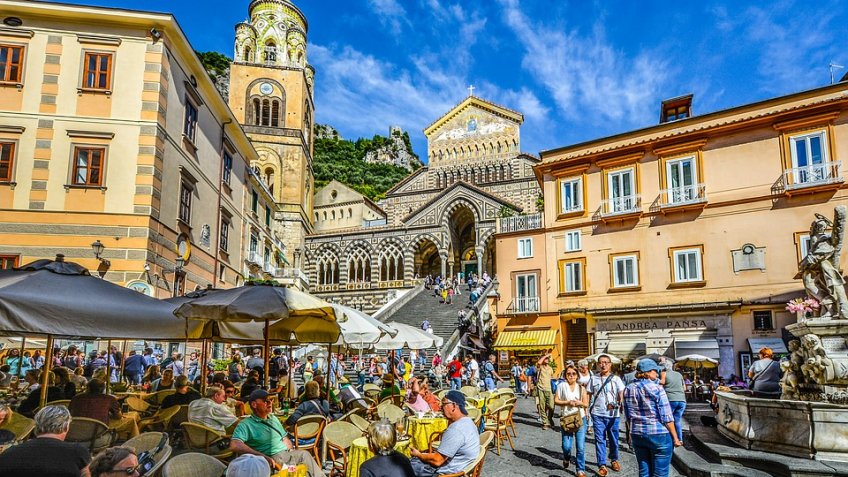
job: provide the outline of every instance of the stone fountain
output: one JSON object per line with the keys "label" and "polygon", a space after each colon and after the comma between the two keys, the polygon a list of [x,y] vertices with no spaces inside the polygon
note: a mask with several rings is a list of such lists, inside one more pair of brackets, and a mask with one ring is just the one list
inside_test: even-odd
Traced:
{"label": "stone fountain", "polygon": [[818,213],[811,226],[808,253],[800,262],[797,278],[802,280],[807,294],[819,306],[805,314],[800,312],[798,322],[786,327],[796,338],[787,344],[791,355],[780,363],[783,373],[781,382],[782,394],[780,400],[760,399],[731,393],[717,392],[719,407],[718,424],[721,433],[743,447],[812,459],[848,462],[848,298],[839,264],[844,238],[848,207],[841,205],[835,208],[833,221]]}

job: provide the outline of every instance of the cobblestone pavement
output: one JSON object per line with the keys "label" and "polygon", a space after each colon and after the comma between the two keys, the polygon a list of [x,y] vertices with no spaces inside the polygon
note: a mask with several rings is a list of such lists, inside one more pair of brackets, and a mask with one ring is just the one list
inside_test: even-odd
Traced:
{"label": "cobblestone pavement", "polygon": [[[485,459],[482,475],[486,477],[553,476],[574,476],[576,472],[573,463],[567,471],[562,468],[563,455],[561,445],[561,435],[558,429],[543,431],[537,419],[534,399],[519,397],[514,415],[517,436],[514,440],[515,451],[511,450],[507,442],[501,450],[501,456],[496,455],[494,447],[490,449]],[[638,476],[635,457],[625,444],[620,454],[620,462],[623,469],[619,472],[609,472],[608,477],[633,477]],[[597,469],[593,436],[589,435],[586,442],[586,455],[587,477],[595,477]],[[672,468],[669,476],[674,477],[682,475]]]}

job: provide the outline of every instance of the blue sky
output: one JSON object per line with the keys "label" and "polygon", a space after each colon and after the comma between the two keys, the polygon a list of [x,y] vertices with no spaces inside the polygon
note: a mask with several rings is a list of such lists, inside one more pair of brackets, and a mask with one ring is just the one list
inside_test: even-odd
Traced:
{"label": "blue sky", "polygon": [[[523,113],[522,151],[532,153],[656,124],[660,100],[694,92],[694,113],[700,114],[829,84],[829,62],[848,66],[847,6],[839,1],[706,2],[518,0],[293,0],[309,19],[308,60],[316,69],[316,122],[333,125],[346,138],[387,134],[389,125],[399,125],[410,133],[417,154],[427,155],[422,129],[466,97],[469,83],[475,86],[474,94]],[[174,12],[196,50],[217,50],[232,57],[233,24],[246,18],[248,0],[165,1],[159,0],[87,0],[74,3]],[[836,70],[837,80],[848,70]]]}

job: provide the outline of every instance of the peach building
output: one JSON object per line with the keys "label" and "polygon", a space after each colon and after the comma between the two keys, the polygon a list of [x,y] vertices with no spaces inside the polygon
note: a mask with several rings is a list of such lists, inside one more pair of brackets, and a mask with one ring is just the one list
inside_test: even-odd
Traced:
{"label": "peach building", "polygon": [[673,357],[699,353],[720,360],[719,374],[725,377],[742,372],[762,345],[785,353],[785,326],[797,319],[784,310],[787,300],[805,295],[800,281],[794,278],[800,258],[806,254],[810,225],[816,212],[832,217],[834,205],[847,203],[842,160],[848,156],[848,83],[841,83],[702,115],[691,115],[691,95],[664,101],[659,125],[542,152],[535,170],[544,192],[544,216],[524,216],[501,219],[496,237],[500,297],[496,302],[498,341],[506,345],[532,332],[541,337],[523,340],[540,348],[550,346],[568,360],[603,350],[627,359],[655,352]]}

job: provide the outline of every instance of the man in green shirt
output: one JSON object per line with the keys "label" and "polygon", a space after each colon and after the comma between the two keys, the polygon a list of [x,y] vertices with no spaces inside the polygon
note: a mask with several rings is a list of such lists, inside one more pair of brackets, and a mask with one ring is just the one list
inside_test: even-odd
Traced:
{"label": "man in green shirt", "polygon": [[554,409],[554,400],[551,385],[551,381],[553,377],[553,370],[550,364],[551,353],[546,353],[540,357],[537,363],[537,380],[536,384],[537,394],[537,404],[538,410],[542,424],[542,429],[546,430],[550,428]]}
{"label": "man in green shirt", "polygon": [[274,469],[283,466],[302,464],[306,465],[309,477],[321,477],[325,475],[310,453],[303,450],[296,450],[279,420],[272,412],[272,403],[267,392],[261,389],[255,389],[247,399],[253,414],[240,422],[234,430],[230,444],[230,449],[237,454],[252,454],[264,457]]}

